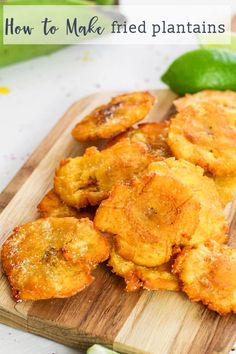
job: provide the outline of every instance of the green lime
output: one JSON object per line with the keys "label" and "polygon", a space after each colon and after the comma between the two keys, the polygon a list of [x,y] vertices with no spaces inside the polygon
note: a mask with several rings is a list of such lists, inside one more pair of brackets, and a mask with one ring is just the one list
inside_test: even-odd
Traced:
{"label": "green lime", "polygon": [[205,89],[228,90],[236,91],[236,54],[231,51],[224,49],[199,49],[185,53],[176,59],[170,66],[160,79],[165,83],[175,92],[182,95],[186,93],[194,93]]}
{"label": "green lime", "polygon": [[[228,33],[230,34],[225,34],[225,39],[227,40],[227,39],[230,35],[231,43],[229,44],[208,44],[207,42],[207,38],[205,34],[203,37],[199,36],[199,39],[201,47],[206,48],[218,48],[232,50],[230,51],[236,52],[236,33]],[[221,39],[224,35],[222,34],[221,34]],[[211,38],[212,40],[212,37]]]}
{"label": "green lime", "polygon": [[96,0],[96,3],[100,5],[114,5],[114,0]]}
{"label": "green lime", "polygon": [[117,352],[110,350],[100,345],[94,344],[96,345],[94,345],[87,350],[87,354],[118,354]]}

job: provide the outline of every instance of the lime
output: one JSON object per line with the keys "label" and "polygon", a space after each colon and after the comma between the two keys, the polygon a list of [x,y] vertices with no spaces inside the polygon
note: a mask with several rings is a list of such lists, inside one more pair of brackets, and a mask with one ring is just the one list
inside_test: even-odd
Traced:
{"label": "lime", "polygon": [[110,350],[102,346],[96,344],[94,345],[87,350],[87,354],[118,354],[117,352]]}
{"label": "lime", "polygon": [[198,49],[186,53],[176,59],[170,66],[160,79],[165,83],[175,92],[182,95],[186,93],[194,93],[205,89],[226,90],[231,90],[236,91],[236,54],[229,50],[223,49]]}
{"label": "lime", "polygon": [[96,0],[96,3],[100,5],[114,5],[114,0]]}

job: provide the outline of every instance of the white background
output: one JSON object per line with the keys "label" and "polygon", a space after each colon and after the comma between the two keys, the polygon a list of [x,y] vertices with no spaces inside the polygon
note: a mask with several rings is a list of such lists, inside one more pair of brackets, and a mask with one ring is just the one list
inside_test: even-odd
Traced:
{"label": "white background", "polygon": [[[32,152],[70,105],[76,100],[91,93],[109,90],[113,91],[120,90],[139,90],[165,87],[160,81],[160,76],[175,57],[188,50],[194,48],[189,46],[184,47],[176,46],[146,46],[142,47],[132,46],[114,46],[110,47],[82,46],[68,48],[52,55],[9,67],[0,70],[0,87],[5,86],[10,89],[10,94],[0,96],[0,190],[4,188]],[[9,354],[70,354],[78,353],[78,350],[71,349],[45,339],[4,326],[0,324],[0,354]]]}

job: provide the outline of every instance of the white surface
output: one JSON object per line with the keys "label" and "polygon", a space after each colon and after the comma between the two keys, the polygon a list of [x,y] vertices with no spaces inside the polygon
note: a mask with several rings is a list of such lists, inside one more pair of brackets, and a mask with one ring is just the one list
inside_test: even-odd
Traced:
{"label": "white surface", "polygon": [[[10,93],[6,95],[0,95],[0,129],[1,133],[0,146],[0,190],[4,188],[43,138],[71,104],[76,100],[91,93],[107,90],[137,90],[164,87],[160,82],[159,78],[170,62],[181,53],[192,48],[191,47],[167,46],[146,46],[142,47],[130,46],[107,47],[85,46],[81,47],[77,46],[68,48],[51,56],[37,59],[0,70],[0,86],[10,87]],[[76,354],[77,350],[71,349],[42,338],[10,328],[0,324],[0,354],[6,354],[54,354]]]}

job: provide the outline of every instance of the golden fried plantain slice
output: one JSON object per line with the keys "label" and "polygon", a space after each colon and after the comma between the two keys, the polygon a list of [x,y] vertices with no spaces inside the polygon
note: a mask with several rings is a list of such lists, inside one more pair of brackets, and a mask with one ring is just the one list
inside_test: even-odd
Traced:
{"label": "golden fried plantain slice", "polygon": [[168,142],[173,153],[178,158],[182,158],[200,166],[214,175],[221,176],[233,174],[236,172],[236,128],[235,124],[236,114],[230,113],[215,104],[202,102],[188,107],[183,110],[174,117],[171,121],[168,138]]}
{"label": "golden fried plantain slice", "polygon": [[75,127],[72,132],[72,136],[76,139],[80,141],[95,140],[101,138],[108,138],[126,130],[135,123],[144,119],[154,105],[155,99],[149,92],[133,92],[114,97],[110,102],[105,105],[98,107],[94,110],[80,122]]}
{"label": "golden fried plantain slice", "polygon": [[66,204],[79,208],[85,207],[89,204],[96,205],[106,198],[114,183],[118,181],[126,181],[135,175],[140,175],[155,158],[149,151],[145,144],[137,142],[132,142],[127,139],[124,139],[110,148],[104,150],[100,152],[94,147],[89,148],[82,157],[71,158],[61,163],[61,167],[57,170],[56,174],[54,187],[56,192]]}
{"label": "golden fried plantain slice", "polygon": [[233,201],[236,191],[236,175],[231,175],[229,176],[224,176],[220,177],[216,176],[214,177],[214,181],[220,197],[221,202],[224,207],[229,203]]}
{"label": "golden fried plantain slice", "polygon": [[120,134],[112,139],[108,142],[107,147],[111,146],[119,141],[123,139],[128,138],[132,141],[140,141],[148,145],[150,151],[157,156],[166,158],[172,156],[171,151],[167,143],[167,139],[169,126],[169,122],[165,121],[166,122],[155,122],[145,123],[139,124],[137,128],[131,128],[125,132]]}
{"label": "golden fried plantain slice", "polygon": [[54,217],[34,221],[16,228],[13,233],[5,242],[2,249],[2,260],[3,268],[11,285],[14,298],[18,300],[34,300],[54,298],[61,298],[71,296],[84,289],[93,279],[91,271],[98,263],[106,260],[109,256],[109,245],[108,240],[95,230],[92,222],[88,219],[78,219],[70,217],[66,218],[55,218]]}
{"label": "golden fried plantain slice", "polygon": [[154,172],[164,176],[170,176],[180,181],[189,188],[190,188],[193,194],[193,198],[200,204],[199,218],[199,222],[194,233],[192,234],[190,238],[184,237],[181,242],[184,245],[194,245],[204,243],[212,238],[220,243],[226,242],[227,238],[228,226],[224,216],[224,212],[213,180],[204,175],[204,170],[200,167],[192,164],[184,160],[175,160],[174,158],[170,158],[163,161],[154,162],[150,164],[148,169],[150,172]]}
{"label": "golden fried plantain slice", "polygon": [[231,91],[225,91],[209,90],[205,90],[199,92],[195,94],[186,94],[185,96],[178,99],[174,101],[174,104],[176,108],[179,112],[186,108],[186,107],[194,105],[196,103],[207,102],[211,102],[216,104],[232,113],[236,113],[236,93]]}
{"label": "golden fried plantain slice", "polygon": [[113,272],[122,277],[123,277],[126,283],[126,291],[134,291],[140,288],[151,290],[156,290],[160,289],[164,290],[179,290],[179,284],[178,279],[175,275],[171,273],[172,263],[173,262],[169,262],[154,268],[150,268],[136,265],[132,262],[126,260],[119,255],[113,247],[108,264],[112,269]]}
{"label": "golden fried plantain slice", "polygon": [[183,290],[192,301],[202,301],[208,308],[217,312],[222,315],[232,312],[236,313],[236,259],[236,250],[232,249],[225,245],[220,245],[213,241],[208,247],[201,245],[193,249],[185,248],[182,253],[178,256],[174,266],[174,271],[179,277],[183,285]]}
{"label": "golden fried plantain slice", "polygon": [[198,223],[199,211],[199,203],[193,199],[191,190],[180,182],[168,176],[161,176],[154,173],[145,175],[138,179],[134,179],[130,184],[119,184],[115,185],[110,194],[108,199],[103,201],[97,210],[94,221],[97,228],[104,232],[107,232],[115,235],[116,248],[118,253],[124,258],[133,262],[138,265],[149,267],[155,267],[169,261],[172,254],[172,248],[184,236],[190,238],[194,232]]}
{"label": "golden fried plantain slice", "polygon": [[37,207],[41,217],[43,218],[50,217],[70,217],[83,218],[87,217],[92,220],[93,220],[95,212],[91,207],[81,210],[79,210],[70,206],[66,205],[59,197],[55,192],[53,189],[46,194]]}

